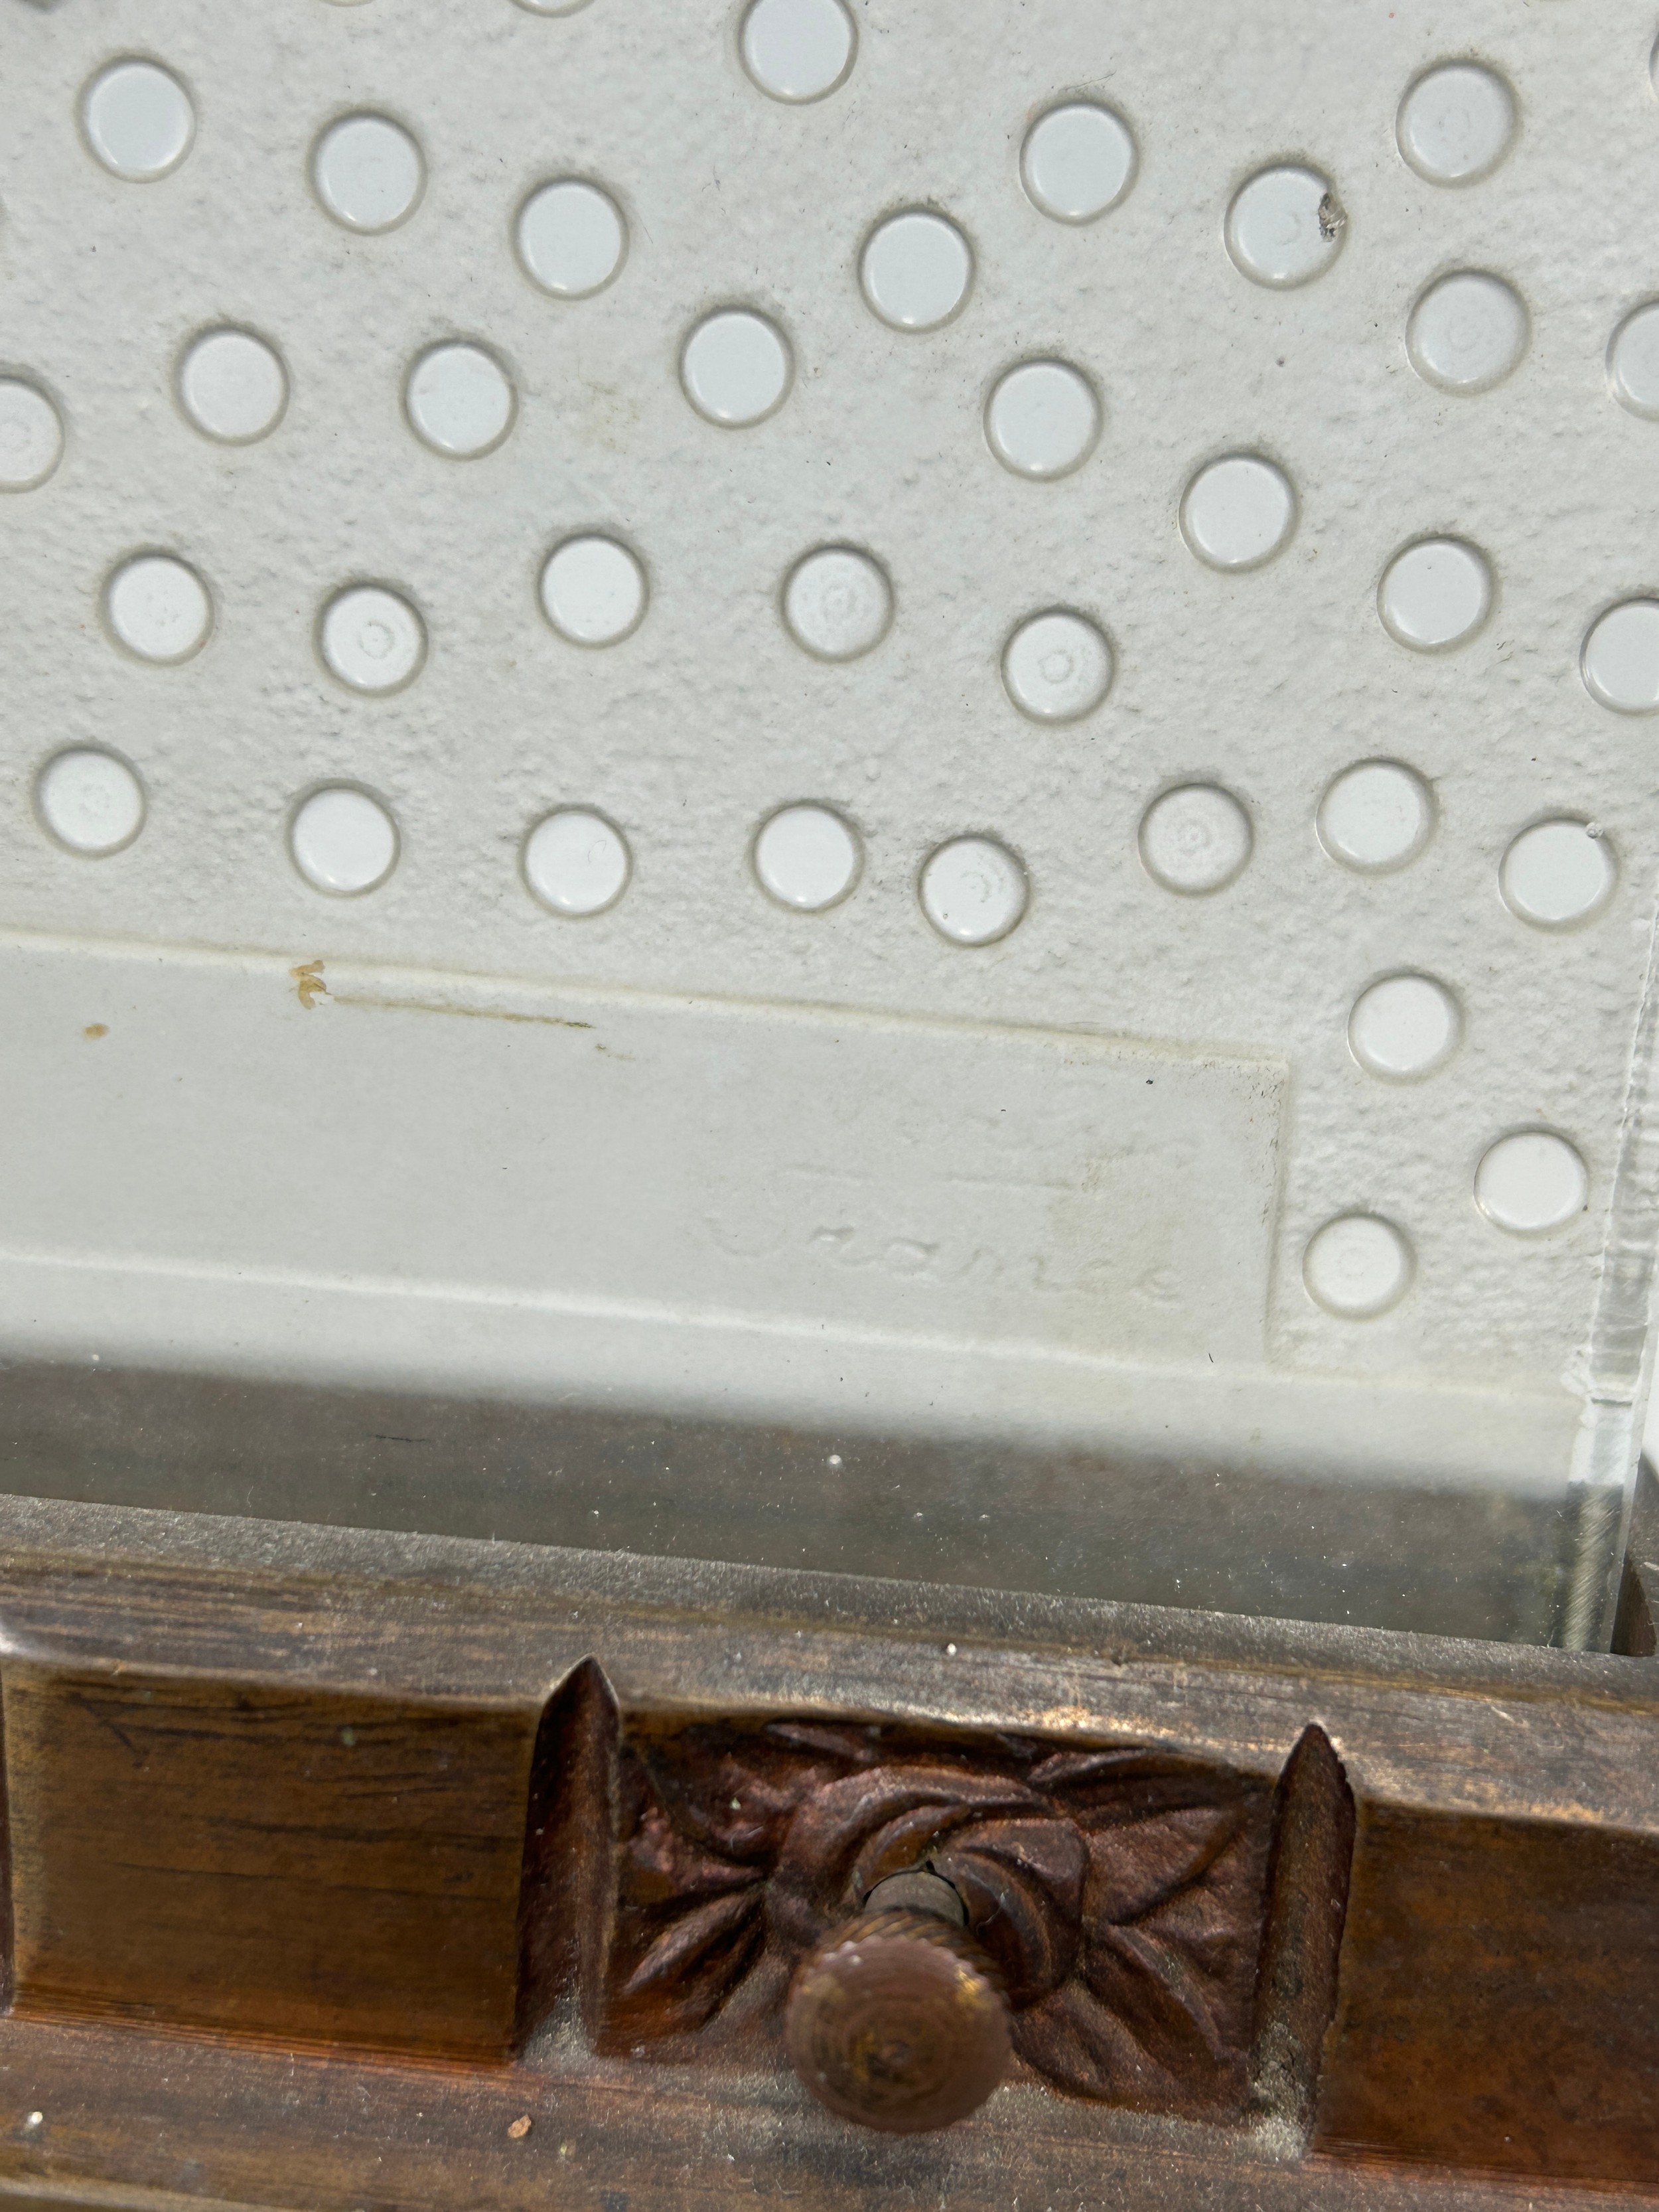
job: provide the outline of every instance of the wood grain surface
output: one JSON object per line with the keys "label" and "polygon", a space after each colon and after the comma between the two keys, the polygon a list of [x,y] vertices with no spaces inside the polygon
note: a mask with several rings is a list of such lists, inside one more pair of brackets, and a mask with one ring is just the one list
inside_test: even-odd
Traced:
{"label": "wood grain surface", "polygon": [[151,1674],[54,1673],[19,1665],[3,1670],[15,1913],[14,2007],[20,2014],[64,2012],[232,2029],[297,2043],[360,2042],[459,2057],[503,2059],[511,2048],[518,1977],[518,1908],[533,1716]]}

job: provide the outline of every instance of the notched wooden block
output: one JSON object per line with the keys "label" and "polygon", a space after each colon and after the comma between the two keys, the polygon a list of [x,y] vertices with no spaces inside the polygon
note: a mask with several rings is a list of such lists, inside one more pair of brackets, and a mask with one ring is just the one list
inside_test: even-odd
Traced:
{"label": "notched wooden block", "polygon": [[1495,1820],[1370,1804],[1361,1808],[1336,2019],[1328,2043],[1315,2137],[1319,2148],[1532,2176],[1615,2182],[1659,2179],[1659,1835],[1621,1832],[1591,1824]]}
{"label": "notched wooden block", "polygon": [[480,1704],[420,1704],[362,1694],[119,1672],[64,1673],[10,1663],[5,1670],[3,1708],[14,1913],[14,2007],[21,2014],[76,2014],[237,2032],[302,2045],[340,2042],[477,2060],[504,2059],[511,2051],[519,1975],[519,1913],[526,1797],[538,1712]]}

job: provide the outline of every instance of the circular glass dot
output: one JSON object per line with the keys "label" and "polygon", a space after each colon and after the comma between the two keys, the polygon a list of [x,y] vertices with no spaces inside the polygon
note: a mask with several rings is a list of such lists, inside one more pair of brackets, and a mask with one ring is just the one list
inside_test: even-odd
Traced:
{"label": "circular glass dot", "polygon": [[458,342],[434,345],[416,361],[407,380],[404,396],[407,416],[416,434],[434,451],[450,458],[473,458],[489,453],[502,441],[513,422],[516,403],[513,385],[495,358],[477,344]]}
{"label": "circular glass dot", "polygon": [[1008,934],[1022,919],[1029,902],[1029,883],[1021,862],[1000,843],[981,836],[964,836],[945,842],[930,855],[921,873],[919,892],[922,909],[933,927],[950,942],[967,946],[986,945]]}
{"label": "circular glass dot", "polygon": [[1093,386],[1079,370],[1056,360],[1024,362],[1006,372],[992,391],[986,410],[987,437],[995,456],[1012,471],[1035,479],[1061,477],[1081,465],[1093,449],[1102,428],[1102,410]]}
{"label": "circular glass dot", "polygon": [[1341,1318],[1362,1319],[1377,1316],[1396,1304],[1410,1284],[1413,1264],[1411,1249],[1401,1231],[1376,1216],[1352,1213],[1326,1223],[1310,1241],[1304,1255],[1304,1280],[1310,1296],[1329,1312]]}
{"label": "circular glass dot", "polygon": [[1180,526],[1189,548],[1207,565],[1224,571],[1243,571],[1262,565],[1283,549],[1294,532],[1297,505],[1292,485],[1281,470],[1257,455],[1237,454],[1219,459],[1199,471],[1187,488],[1180,509]]}
{"label": "circular glass dot", "polygon": [[1227,212],[1224,235],[1228,252],[1241,273],[1259,284],[1277,289],[1293,288],[1312,280],[1330,266],[1340,251],[1346,220],[1328,179],[1318,172],[1302,166],[1279,166],[1263,170],[1247,181],[1236,194]]}
{"label": "circular glass dot", "polygon": [[1417,79],[1402,99],[1396,119],[1397,141],[1403,157],[1418,173],[1430,182],[1447,185],[1468,185],[1486,176],[1503,159],[1513,142],[1516,123],[1516,102],[1507,83],[1492,70],[1463,61],[1433,68]]}
{"label": "circular glass dot", "polygon": [[1377,873],[1407,865],[1424,849],[1433,830],[1435,806],[1427,786],[1413,770],[1394,761],[1369,761],[1345,769],[1332,781],[1321,802],[1316,823],[1320,842],[1331,858],[1358,871]]}
{"label": "circular glass dot", "polygon": [[153,181],[177,168],[190,150],[196,125],[192,104],[182,84],[168,70],[152,62],[130,58],[110,64],[91,80],[83,96],[82,113],[86,139],[95,157],[112,174],[130,181]]}
{"label": "circular glass dot", "polygon": [[397,830],[389,811],[367,793],[350,786],[334,786],[314,792],[295,811],[289,827],[289,847],[297,870],[315,889],[337,896],[357,896],[373,890],[386,879],[397,862],[398,846]]}
{"label": "circular glass dot", "polygon": [[36,782],[35,797],[40,817],[51,835],[66,848],[89,856],[101,856],[118,851],[133,841],[142,828],[146,811],[143,791],[138,779],[125,762],[105,751],[79,747],[59,753],[43,768]]}
{"label": "circular glass dot", "polygon": [[1471,639],[1486,621],[1493,603],[1493,581],[1487,561],[1475,548],[1458,539],[1442,538],[1420,541],[1402,550],[1389,564],[1378,587],[1378,608],[1383,625],[1396,641],[1419,652],[1446,651]]}
{"label": "circular glass dot", "polygon": [[20,491],[33,489],[51,477],[61,457],[64,441],[62,422],[53,404],[33,385],[17,378],[0,378],[0,490]]}
{"label": "circular glass dot", "polygon": [[1206,895],[1223,889],[1239,875],[1250,857],[1254,835],[1244,807],[1229,793],[1213,785],[1190,785],[1165,793],[1147,809],[1139,831],[1139,849],[1146,871],[1166,889],[1185,895]]}
{"label": "circular glass dot", "polygon": [[1498,277],[1479,271],[1460,271],[1440,279],[1420,296],[1409,315],[1406,343],[1412,364],[1425,380],[1447,392],[1462,394],[1486,391],[1510,374],[1521,361],[1528,340],[1529,321],[1526,307],[1513,289]]}
{"label": "circular glass dot", "polygon": [[1650,302],[1634,310],[1616,329],[1607,349],[1607,374],[1613,395],[1630,412],[1648,419],[1659,419],[1659,302]]}
{"label": "circular glass dot", "polygon": [[210,632],[212,607],[206,587],[194,570],[172,556],[139,555],[117,568],[106,586],[105,606],[110,629],[119,643],[138,658],[157,664],[181,663],[198,651]]}
{"label": "circular glass dot", "polygon": [[788,343],[776,325],[763,316],[744,309],[723,309],[709,315],[692,329],[681,351],[680,371],[683,387],[693,407],[708,421],[725,428],[746,427],[763,420],[781,404],[792,381],[793,359]]}
{"label": "circular glass dot", "polygon": [[766,891],[781,905],[803,912],[821,912],[842,902],[854,888],[861,869],[862,852],[857,832],[837,813],[819,805],[799,804],[782,808],[770,817],[756,836],[753,857],[756,875]]}
{"label": "circular glass dot", "polygon": [[817,657],[834,661],[850,660],[872,649],[884,637],[892,618],[892,591],[884,570],[871,556],[851,548],[829,546],[807,554],[790,571],[782,594],[782,611],[787,628],[797,643]]}
{"label": "circular glass dot", "polygon": [[1382,979],[1361,994],[1352,1009],[1347,1035],[1355,1060],[1371,1073],[1392,1081],[1415,1080],[1439,1068],[1455,1049],[1462,1028],[1457,1001],[1442,984],[1423,975],[1404,974]]}
{"label": "circular glass dot", "polygon": [[326,211],[344,227],[362,234],[377,234],[397,227],[412,213],[423,191],[425,171],[422,152],[410,133],[388,118],[371,112],[345,116],[327,128],[317,141],[312,158],[312,179],[318,198]]}
{"label": "circular glass dot", "polygon": [[1474,184],[1498,167],[1516,137],[1516,97],[1497,72],[1469,62],[1446,62],[1438,69],[1430,69],[1407,90],[1393,127],[1407,162],[1431,184]]}
{"label": "circular glass dot", "polygon": [[1559,818],[1537,823],[1522,831],[1509,847],[1500,867],[1499,884],[1505,902],[1519,919],[1541,928],[1567,928],[1592,917],[1606,905],[1617,881],[1617,862],[1607,839],[1579,820]]}
{"label": "circular glass dot", "polygon": [[620,641],[638,627],[647,607],[647,588],[643,566],[629,549],[609,537],[590,534],[569,538],[556,548],[543,568],[539,590],[542,606],[550,625],[569,642],[586,647],[607,646]]}
{"label": "circular glass dot", "polygon": [[515,232],[519,259],[529,277],[552,295],[572,300],[592,295],[610,283],[622,268],[629,238],[623,214],[609,194],[596,185],[579,179],[565,179],[543,185],[532,193],[520,210]]}
{"label": "circular glass dot", "polygon": [[343,684],[358,692],[372,694],[396,691],[417,674],[426,653],[426,633],[420,616],[404,599],[382,587],[365,585],[346,587],[327,603],[319,629],[319,647],[326,668]]}
{"label": "circular glass dot", "polygon": [[863,249],[860,267],[860,284],[868,306],[883,320],[896,329],[921,332],[949,323],[965,303],[972,282],[975,264],[967,240],[954,223],[928,210],[913,210],[887,218],[872,232]]}
{"label": "circular glass dot", "polygon": [[1026,136],[1021,156],[1021,179],[1029,198],[1041,211],[1058,221],[1076,224],[1091,222],[1121,201],[1133,182],[1137,164],[1135,142],[1127,125],[1113,110],[1079,101],[1053,108],[1036,121]]}
{"label": "circular glass dot", "polygon": [[1478,1207],[1497,1226],[1516,1235],[1541,1235],[1563,1226],[1585,1210],[1589,1195],[1589,1175],[1583,1158],[1570,1142],[1552,1132],[1533,1129],[1499,1138],[1485,1153],[1475,1173],[1474,1196]]}
{"label": "circular glass dot", "polygon": [[1113,678],[1115,663],[1111,646],[1096,625],[1084,617],[1063,610],[1035,616],[1018,627],[1008,639],[1002,659],[1002,674],[1010,697],[1020,710],[1035,720],[1055,723],[1071,722],[1089,714],[1104,700]]}
{"label": "circular glass dot", "polygon": [[1592,696],[1605,706],[1627,714],[1648,714],[1659,709],[1659,601],[1640,598],[1622,603],[1603,612],[1587,634],[1581,653],[1582,678]]}
{"label": "circular glass dot", "polygon": [[283,362],[270,344],[244,330],[224,328],[206,331],[190,343],[180,362],[178,377],[179,401],[188,420],[205,435],[222,442],[237,444],[254,441],[268,434],[282,419],[289,393]]}
{"label": "circular glass dot", "polygon": [[625,839],[608,820],[591,810],[572,807],[554,811],[535,825],[526,840],[522,860],[526,879],[533,895],[551,911],[570,918],[583,918],[601,913],[615,904],[626,888],[631,871],[631,857]]}
{"label": "circular glass dot", "polygon": [[820,99],[840,85],[850,72],[855,55],[855,36],[851,18],[841,0],[754,0],[744,19],[739,44],[744,67],[758,88],[777,100],[802,104]]}

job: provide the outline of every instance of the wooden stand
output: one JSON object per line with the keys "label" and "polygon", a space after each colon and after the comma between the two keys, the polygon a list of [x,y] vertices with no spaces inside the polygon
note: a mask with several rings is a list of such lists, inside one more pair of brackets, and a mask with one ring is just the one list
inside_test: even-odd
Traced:
{"label": "wooden stand", "polygon": [[[1620,1634],[1630,1656],[1607,1656],[594,1553],[13,1499],[0,1501],[9,2010],[0,2021],[0,2194],[33,2204],[526,2207],[624,2212],[745,2204],[1286,2208],[1608,2204],[1659,2193],[1659,1686],[1639,1521]],[[931,2131],[879,2133],[823,2109],[792,2069],[785,2015],[803,1960],[832,1957],[878,1882],[920,1869],[961,1903],[963,1956],[1006,2012],[1006,2077],[970,2118]]]}

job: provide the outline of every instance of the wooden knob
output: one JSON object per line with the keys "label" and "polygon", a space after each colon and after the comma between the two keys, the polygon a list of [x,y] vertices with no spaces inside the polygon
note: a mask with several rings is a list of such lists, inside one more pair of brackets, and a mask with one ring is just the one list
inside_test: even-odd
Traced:
{"label": "wooden knob", "polygon": [[784,2026],[789,2055],[803,2082],[822,2103],[842,2118],[887,2132],[914,2132],[942,2127],[967,2116],[988,2098],[1005,2073],[1011,2052],[1007,2008],[992,1965],[970,1936],[940,1914],[902,1905],[870,1909],[831,1935],[798,1969],[790,1989]]}

